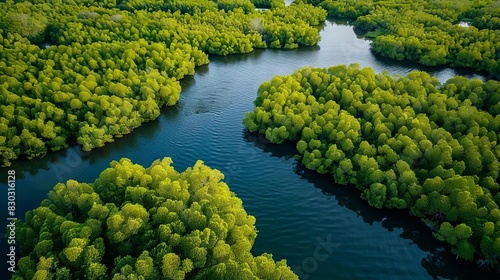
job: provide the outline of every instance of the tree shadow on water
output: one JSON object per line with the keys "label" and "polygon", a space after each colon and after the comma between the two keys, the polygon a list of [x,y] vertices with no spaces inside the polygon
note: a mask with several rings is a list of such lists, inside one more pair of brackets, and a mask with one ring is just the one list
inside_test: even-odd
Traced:
{"label": "tree shadow on water", "polygon": [[269,141],[263,134],[251,132],[245,129],[244,129],[242,133],[243,137],[246,142],[252,143],[261,150],[266,153],[270,153],[274,157],[289,159],[293,157],[296,152],[295,147],[295,143],[290,141],[280,144],[274,144]]}
{"label": "tree shadow on water", "polygon": [[[335,199],[340,207],[344,207],[352,211],[362,218],[365,223],[372,225],[377,222],[389,231],[401,230],[400,238],[409,240],[423,251],[427,253],[426,257],[422,259],[421,264],[426,270],[430,277],[434,279],[500,279],[498,272],[485,266],[479,267],[476,263],[457,259],[450,249],[447,243],[435,239],[430,228],[418,218],[410,215],[407,211],[394,209],[378,209],[371,206],[360,197],[361,191],[352,185],[344,186],[335,184],[331,175],[327,174],[320,174],[307,168],[297,159],[293,168],[295,173],[322,191],[323,195]],[[252,143],[263,152],[279,158],[290,159],[297,153],[294,142],[287,142],[278,145],[270,143],[263,134],[255,133],[244,130],[243,137],[246,142]]]}

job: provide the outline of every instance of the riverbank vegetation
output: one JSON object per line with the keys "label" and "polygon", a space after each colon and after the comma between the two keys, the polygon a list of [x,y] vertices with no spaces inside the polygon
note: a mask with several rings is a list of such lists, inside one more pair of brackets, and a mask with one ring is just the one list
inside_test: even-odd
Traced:
{"label": "riverbank vegetation", "polygon": [[449,243],[457,257],[500,268],[500,194],[499,176],[500,164],[500,82],[492,80],[485,82],[458,77],[454,77],[442,84],[425,72],[413,72],[404,77],[390,75],[386,73],[377,74],[370,68],[359,69],[357,65],[341,65],[326,69],[304,68],[288,76],[277,76],[260,86],[255,104],[255,110],[246,114],[243,122],[249,130],[261,133],[273,143],[296,141],[296,147],[302,162],[307,168],[332,175],[336,183],[344,185],[354,185],[361,191],[361,195],[372,207],[406,209],[413,215],[420,217],[433,229],[435,237]]}
{"label": "riverbank vegetation", "polygon": [[86,151],[103,146],[139,126],[158,117],[162,106],[171,106],[177,103],[181,90],[179,82],[185,75],[194,75],[195,67],[209,63],[208,54],[223,55],[252,52],[255,48],[293,48],[316,45],[319,40],[318,30],[312,26],[325,21],[326,13],[323,9],[304,4],[289,6],[279,5],[265,12],[257,11],[251,2],[238,0],[212,1],[149,1],[142,0],[110,1],[67,1],[7,1],[0,4],[0,165],[8,165],[21,155],[29,159],[67,147],[69,141],[76,141]]}
{"label": "riverbank vegetation", "polygon": [[280,0],[251,0],[251,1],[257,9],[258,8],[264,8],[268,9],[273,8],[280,7],[285,5],[285,2]]}
{"label": "riverbank vegetation", "polygon": [[326,0],[303,0],[307,2],[327,9],[329,16],[353,19],[355,28],[365,33],[369,37],[373,39],[372,48],[374,52],[385,57],[401,60],[405,59],[416,61],[424,65],[430,66],[447,65],[457,67],[465,67],[489,73],[493,77],[500,79],[500,8],[498,1],[490,0],[453,1],[434,1],[422,0],[388,1],[366,0],[361,1],[349,0],[342,1]]}
{"label": "riverbank vegetation", "polygon": [[275,262],[269,253],[254,257],[250,251],[256,239],[255,218],[244,211],[242,203],[222,180],[224,176],[220,171],[209,168],[199,160],[195,165],[180,173],[173,169],[170,157],[155,161],[148,169],[132,162],[128,159],[112,162],[111,167],[103,171],[94,183],[80,183],[73,180],[57,184],[38,208],[27,212],[25,221],[15,228],[21,245],[21,257],[18,263],[18,269],[11,279],[257,279],[298,279],[284,260]]}

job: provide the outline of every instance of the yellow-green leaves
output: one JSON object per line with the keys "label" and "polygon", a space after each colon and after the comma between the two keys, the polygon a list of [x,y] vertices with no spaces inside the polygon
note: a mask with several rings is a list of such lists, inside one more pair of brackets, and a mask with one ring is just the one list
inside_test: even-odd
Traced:
{"label": "yellow-green leaves", "polygon": [[110,241],[114,243],[118,243],[130,238],[134,235],[138,234],[140,230],[149,220],[149,214],[143,206],[139,204],[135,204],[127,203],[122,207],[120,211],[110,216],[107,221],[108,229],[108,234]]}
{"label": "yellow-green leaves", "polygon": [[[477,252],[494,259],[498,251],[487,249],[500,234],[500,228],[491,226],[488,222],[497,224],[500,219],[498,183],[499,152],[498,137],[500,124],[496,107],[500,100],[499,82],[495,81],[484,82],[462,78],[452,78],[443,85],[424,72],[413,72],[404,77],[391,77],[388,73],[377,74],[370,68],[360,69],[358,65],[341,65],[325,69],[303,68],[289,76],[277,77],[259,86],[254,111],[246,114],[243,122],[249,130],[265,134],[266,138],[275,143],[280,143],[287,140],[297,141],[296,147],[304,166],[320,173],[331,173],[338,184],[353,184],[362,191],[362,196],[373,207],[407,208],[416,216],[429,218],[431,226],[437,228],[443,225],[440,237],[453,245],[454,252],[462,258],[471,259]],[[482,241],[472,236],[487,238]]]}
{"label": "yellow-green leaves", "polygon": [[44,34],[47,24],[48,20],[42,15],[34,13],[33,14],[21,13],[15,13],[13,12],[8,14],[3,20],[7,27],[10,32],[17,33],[24,37],[28,38],[34,42],[39,43],[44,39]]}
{"label": "yellow-green leaves", "polygon": [[[181,173],[175,172],[170,158],[154,161],[148,169],[134,163],[128,159],[112,162],[93,184],[80,183],[73,180],[56,185],[43,205],[26,214],[26,222],[19,227],[19,237],[22,242],[23,256],[30,255],[20,259],[17,275],[23,277],[59,278],[82,277],[89,279],[184,279],[202,278],[213,274],[225,277],[240,276],[254,279],[261,276],[267,279],[298,279],[284,262],[275,263],[269,255],[256,258],[250,253],[257,234],[255,227],[255,218],[247,214],[241,202],[223,181],[223,173],[210,168],[199,161],[192,167]],[[35,263],[44,269],[35,268]]]}

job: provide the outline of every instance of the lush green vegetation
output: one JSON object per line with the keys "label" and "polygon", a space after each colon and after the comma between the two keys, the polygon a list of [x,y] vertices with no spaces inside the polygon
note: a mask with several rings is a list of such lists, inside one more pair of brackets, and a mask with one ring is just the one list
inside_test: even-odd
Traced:
{"label": "lush green vegetation", "polygon": [[305,166],[321,173],[331,173],[337,183],[354,185],[361,190],[361,195],[371,205],[378,208],[382,207],[408,209],[410,213],[424,219],[434,231],[436,237],[449,243],[457,256],[469,260],[475,259],[499,267],[500,261],[500,189],[499,180],[500,162],[500,82],[492,80],[485,82],[458,77],[453,78],[442,84],[425,72],[414,72],[405,77],[393,77],[386,73],[376,74],[372,69],[341,65],[325,69],[304,68],[289,76],[278,76],[260,86],[254,112],[248,112],[243,122],[249,130],[262,133],[272,142],[297,141],[296,147]]}
{"label": "lush green vegetation", "polygon": [[38,208],[27,212],[25,222],[20,224],[16,229],[21,245],[22,258],[18,262],[18,270],[11,279],[238,279],[299,279],[287,265],[285,260],[275,262],[269,253],[254,257],[250,251],[256,239],[255,218],[245,212],[241,202],[222,180],[224,176],[220,171],[207,167],[200,161],[181,173],[175,171],[170,158],[155,161],[150,167],[145,168],[126,159],[111,162],[111,167],[103,171],[93,184],[80,183],[73,180],[57,184]]}
{"label": "lush green vegetation", "polygon": [[280,0],[251,0],[251,1],[257,9],[258,8],[273,8],[280,7],[285,5],[285,2]]}
{"label": "lush green vegetation", "polygon": [[[441,1],[419,0],[393,0],[389,1],[367,0],[360,1],[354,0],[344,0],[340,1],[330,0],[304,0],[307,2],[322,7],[328,11],[329,16],[355,19],[354,26],[361,31],[368,32],[368,37],[377,37],[373,40],[372,48],[375,52],[383,56],[400,60],[404,59],[413,60],[427,66],[446,65],[471,68],[476,70],[488,72],[495,78],[500,79],[500,7],[497,0],[479,0],[459,1],[445,0]],[[471,23],[470,27],[458,25],[462,21]]]}
{"label": "lush green vegetation", "polygon": [[264,12],[256,11],[251,2],[239,0],[211,1],[155,1],[151,0],[97,1],[75,1],[38,0],[34,1],[7,1],[0,4],[0,165],[7,165],[20,156],[31,158],[66,147],[69,141],[76,141],[86,151],[100,147],[129,132],[143,123],[157,118],[163,105],[175,105],[181,92],[179,81],[185,76],[194,74],[195,67],[208,63],[208,54],[224,55],[251,52],[256,48],[292,48],[315,45],[319,40],[318,30],[311,26],[325,21],[326,13],[323,9],[303,4],[286,7],[277,5],[275,9]]}

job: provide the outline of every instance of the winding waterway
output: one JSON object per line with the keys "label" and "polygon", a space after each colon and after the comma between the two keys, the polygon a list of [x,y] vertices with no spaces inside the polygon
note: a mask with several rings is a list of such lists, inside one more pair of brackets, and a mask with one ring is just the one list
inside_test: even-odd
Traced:
{"label": "winding waterway", "polygon": [[[412,64],[376,58],[369,49],[369,42],[356,37],[351,26],[345,23],[327,22],[321,32],[322,39],[318,47],[289,50],[258,50],[251,54],[225,57],[212,57],[209,65],[198,68],[196,74],[182,81],[183,90],[179,104],[171,108],[164,108],[159,119],[144,125],[128,135],[103,148],[83,154],[77,146],[30,161],[17,161],[10,168],[1,168],[0,174],[7,174],[8,169],[17,170],[17,217],[22,218],[27,210],[36,207],[57,182],[73,179],[84,182],[91,182],[113,161],[126,156],[136,163],[148,166],[156,159],[167,156],[172,158],[177,169],[183,170],[200,158],[208,165],[223,172],[230,187],[243,201],[246,211],[256,217],[259,234],[253,250],[255,254],[272,253],[276,259],[286,258],[290,266],[304,279],[488,279],[494,276],[485,269],[479,269],[468,263],[455,260],[454,256],[446,251],[444,244],[433,239],[431,232],[418,220],[403,212],[379,210],[370,207],[361,199],[356,189],[335,185],[329,176],[322,176],[304,169],[293,157],[294,145],[270,145],[261,136],[245,133],[241,121],[246,111],[252,111],[258,85],[276,75],[286,75],[304,66],[327,67],[339,64],[359,63],[363,67],[370,66],[376,70],[403,75],[415,69],[424,69],[443,81],[457,74],[480,78],[448,68],[422,68]],[[5,239],[1,239],[1,255],[4,259],[7,251]],[[2,198],[6,200],[4,175],[2,175]],[[5,222],[6,210],[0,209],[0,216]]]}

